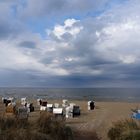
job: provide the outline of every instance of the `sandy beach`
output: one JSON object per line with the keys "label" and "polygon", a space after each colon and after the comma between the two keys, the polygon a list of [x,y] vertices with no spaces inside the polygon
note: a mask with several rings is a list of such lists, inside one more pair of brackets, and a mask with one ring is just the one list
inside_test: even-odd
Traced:
{"label": "sandy beach", "polygon": [[135,103],[119,102],[96,102],[96,106],[95,110],[91,111],[88,111],[87,108],[87,102],[83,101],[73,101],[77,104],[80,105],[81,109],[81,113],[82,112],[80,117],[72,119],[73,120],[69,120],[66,122],[72,123],[71,126],[76,128],[79,129],[87,131],[86,130],[92,131],[95,130],[100,137],[101,135],[102,140],[107,140],[107,134],[108,130],[112,124],[112,122],[114,122],[118,120],[124,119],[128,119],[130,118],[132,113],[131,109],[133,109],[137,107],[139,107],[139,103]]}
{"label": "sandy beach", "polygon": [[[96,106],[94,110],[88,111],[87,108],[87,101],[80,101],[72,100],[68,102],[70,102],[80,106],[81,112],[81,116],[70,119],[66,119],[66,121],[67,125],[73,127],[71,128],[80,130],[84,131],[88,131],[87,130],[91,132],[94,131],[96,131],[98,135],[103,139],[101,140],[108,140],[107,135],[108,130],[112,124],[112,122],[123,119],[128,119],[130,118],[132,113],[131,109],[133,109],[140,106],[140,104],[138,103],[119,102],[96,102],[95,104]],[[34,102],[35,110],[35,112],[30,113],[29,117],[29,121],[33,121],[37,119],[39,116],[40,115],[39,110],[39,106],[37,106],[36,101],[32,101]],[[60,100],[48,100],[48,103],[58,103],[62,104],[62,101]],[[3,114],[5,109],[4,110],[4,106],[1,102],[0,105],[0,113]]]}

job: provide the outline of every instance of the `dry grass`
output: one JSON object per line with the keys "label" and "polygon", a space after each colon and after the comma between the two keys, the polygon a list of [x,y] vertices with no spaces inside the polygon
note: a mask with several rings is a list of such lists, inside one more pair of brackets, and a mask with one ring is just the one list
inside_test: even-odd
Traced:
{"label": "dry grass", "polygon": [[59,121],[52,115],[47,113],[43,113],[40,117],[35,124],[29,122],[25,120],[19,120],[12,118],[7,118],[1,117],[0,120],[0,140],[11,140],[12,137],[12,140],[72,140],[73,138],[71,129],[65,125],[65,122]]}
{"label": "dry grass", "polygon": [[14,118],[8,118],[0,117],[0,129],[4,131],[4,130],[11,129],[27,128],[29,127],[29,124],[27,120],[18,120]]}
{"label": "dry grass", "polygon": [[111,140],[140,140],[140,123],[135,121],[132,119],[128,120],[124,120],[118,121],[113,124],[113,127],[110,128],[108,132],[108,136],[110,139]]}
{"label": "dry grass", "polygon": [[74,133],[74,140],[101,140],[97,134],[94,130],[92,131],[85,130],[87,131],[79,130],[75,130]]}
{"label": "dry grass", "polygon": [[94,131],[72,131],[72,129],[68,126],[66,126],[65,120],[61,119],[57,119],[54,115],[46,112],[42,113],[41,112],[40,118],[39,116],[38,120],[33,123],[30,122],[30,123],[26,120],[18,120],[14,118],[7,118],[1,117],[0,120],[0,140],[41,140],[86,140],[99,140],[98,136],[97,135]]}
{"label": "dry grass", "polygon": [[46,112],[44,112],[44,114],[43,112],[37,122],[37,125],[40,130],[39,131],[46,134],[50,135],[53,139],[58,140],[72,140],[73,138],[73,136],[71,128],[65,125],[65,121],[64,120],[56,119],[54,115]]}

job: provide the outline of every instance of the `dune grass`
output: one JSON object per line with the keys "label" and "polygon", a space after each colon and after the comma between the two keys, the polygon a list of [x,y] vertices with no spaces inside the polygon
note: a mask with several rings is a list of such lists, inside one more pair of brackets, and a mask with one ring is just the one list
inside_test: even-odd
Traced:
{"label": "dune grass", "polygon": [[60,121],[57,119],[51,114],[47,113],[42,113],[39,118],[36,122],[32,123],[30,123],[26,120],[18,120],[14,118],[7,118],[1,117],[0,120],[0,140],[38,140],[71,140],[73,139],[72,130],[68,127],[66,126],[64,121]]}
{"label": "dune grass", "polygon": [[115,122],[111,128],[110,128],[108,132],[108,136],[110,140],[140,140],[140,123],[132,119],[128,120],[123,120]]}
{"label": "dune grass", "polygon": [[72,131],[70,127],[66,126],[65,121],[63,119],[55,118],[56,117],[52,114],[48,113],[44,112],[46,113],[42,113],[40,117],[37,121],[37,125],[39,129],[39,132],[44,133],[50,135],[53,139],[58,140],[73,140],[73,135]]}
{"label": "dune grass", "polygon": [[15,118],[10,118],[0,117],[0,140],[86,140],[99,140],[98,136],[97,135],[94,131],[90,132],[88,130],[86,131],[76,130],[76,131],[71,129],[70,127],[66,125],[66,123],[64,119],[57,118],[52,114],[46,112],[42,112],[44,113],[41,113],[39,118],[35,121],[34,122],[30,122],[26,120],[19,120]]}
{"label": "dune grass", "polygon": [[93,129],[93,131],[89,130],[91,131],[87,130],[75,130],[73,131],[75,140],[101,140],[101,139]]}

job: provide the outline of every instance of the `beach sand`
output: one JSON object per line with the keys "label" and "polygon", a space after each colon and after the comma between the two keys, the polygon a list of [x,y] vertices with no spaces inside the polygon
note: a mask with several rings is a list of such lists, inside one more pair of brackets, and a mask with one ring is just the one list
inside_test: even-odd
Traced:
{"label": "beach sand", "polygon": [[111,127],[112,123],[118,120],[126,119],[130,119],[131,117],[132,112],[131,109],[133,109],[137,107],[139,107],[140,104],[139,103],[135,103],[117,102],[96,102],[96,106],[95,110],[88,111],[87,108],[87,102],[83,101],[75,101],[73,102],[79,105],[80,105],[81,109],[81,116],[77,118],[72,119],[67,121],[68,122],[72,125],[70,126],[77,128],[78,130],[93,131],[95,130],[97,133],[102,139],[103,140],[108,140],[107,135],[108,129]]}
{"label": "beach sand", "polygon": [[[103,139],[101,140],[108,140],[107,135],[108,129],[111,127],[112,123],[118,120],[126,119],[130,119],[131,117],[132,112],[131,109],[133,109],[137,107],[140,107],[140,103],[136,103],[120,102],[95,102],[96,107],[95,108],[94,110],[88,111],[87,108],[87,101],[83,101],[71,100],[68,102],[74,103],[77,105],[79,105],[81,110],[81,116],[70,119],[66,119],[66,121],[67,125],[73,127],[71,128],[75,129],[83,131],[81,132],[86,131],[84,132],[88,131],[92,132],[96,131],[98,135]],[[30,113],[29,117],[29,121],[33,121],[37,119],[39,116],[40,115],[39,110],[39,105],[38,107],[36,103],[34,100],[35,112]],[[58,103],[62,104],[62,101],[60,100],[48,100],[48,103]],[[0,113],[2,114],[4,110],[4,104],[3,106],[1,102],[0,105]]]}

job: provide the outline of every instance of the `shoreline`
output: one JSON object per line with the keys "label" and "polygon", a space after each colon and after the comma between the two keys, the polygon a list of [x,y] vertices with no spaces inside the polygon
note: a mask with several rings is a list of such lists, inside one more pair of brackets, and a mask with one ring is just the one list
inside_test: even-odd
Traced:
{"label": "shoreline", "polygon": [[79,97],[75,98],[76,97],[69,97],[67,96],[63,97],[65,96],[59,97],[61,96],[57,97],[51,97],[47,95],[37,96],[35,94],[33,98],[33,95],[27,95],[23,96],[22,94],[22,97],[19,93],[19,95],[9,94],[6,95],[6,93],[4,97],[4,95],[0,95],[0,98],[5,97],[14,97],[18,100],[20,100],[20,98],[25,97],[27,97],[27,99],[32,100],[37,100],[38,98],[42,99],[53,100],[61,100],[65,99],[70,100],[81,101],[85,101],[94,100],[96,102],[118,102],[133,103],[139,103],[140,101],[139,97],[136,101],[136,99],[127,99],[123,98],[125,99],[116,98],[112,97],[114,98],[107,98],[103,97],[99,98],[95,97],[91,98],[80,97],[79,99]]}

